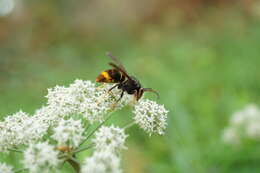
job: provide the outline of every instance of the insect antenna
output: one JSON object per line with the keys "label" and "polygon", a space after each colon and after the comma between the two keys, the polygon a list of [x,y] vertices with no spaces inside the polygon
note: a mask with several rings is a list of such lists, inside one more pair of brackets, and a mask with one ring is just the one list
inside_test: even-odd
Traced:
{"label": "insect antenna", "polygon": [[159,93],[151,88],[143,88],[143,90],[142,88],[143,92],[151,92],[155,94],[156,94],[158,100],[160,98]]}

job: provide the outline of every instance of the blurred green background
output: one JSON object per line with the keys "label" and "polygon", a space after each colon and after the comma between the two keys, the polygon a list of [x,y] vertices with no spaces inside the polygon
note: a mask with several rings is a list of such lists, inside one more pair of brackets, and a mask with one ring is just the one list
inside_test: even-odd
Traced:
{"label": "blurred green background", "polygon": [[[136,76],[145,87],[152,87],[160,93],[160,99],[157,101],[171,111],[168,116],[168,128],[165,136],[149,136],[136,126],[127,131],[130,135],[127,142],[128,149],[123,153],[123,167],[126,173],[244,173],[248,172],[253,173],[260,172],[260,148],[258,142],[238,147],[225,145],[221,139],[223,130],[228,124],[229,119],[232,113],[242,108],[249,103],[260,104],[260,74],[258,69],[260,65],[260,2],[252,0],[169,0],[119,1],[113,0],[87,1],[79,0],[75,1],[67,0],[59,1],[47,0],[43,1],[23,0],[14,0],[15,8],[7,15],[3,15],[0,20],[0,119],[21,109],[32,114],[35,110],[46,103],[47,89],[58,85],[68,85],[76,79],[94,80],[101,71],[108,68],[105,52],[110,51],[120,58],[130,73]],[[131,121],[131,108],[126,108],[118,112],[118,116],[111,121],[121,125]],[[0,160],[18,164],[17,157],[13,155],[9,156],[0,154]],[[147,93],[146,97],[154,99],[153,95]]]}

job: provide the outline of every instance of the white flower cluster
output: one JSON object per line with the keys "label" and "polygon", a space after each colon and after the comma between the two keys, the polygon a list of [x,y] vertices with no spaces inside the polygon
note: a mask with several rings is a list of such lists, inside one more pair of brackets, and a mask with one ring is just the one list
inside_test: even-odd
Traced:
{"label": "white flower cluster", "polygon": [[75,82],[68,87],[58,86],[52,89],[48,89],[48,95],[46,96],[48,99],[48,104],[56,108],[58,113],[63,116],[73,114],[82,114],[86,119],[92,123],[96,121],[101,121],[104,119],[104,115],[110,110],[115,108],[115,106],[118,108],[123,106],[128,101],[128,97],[124,97],[119,103],[115,104],[116,99],[117,100],[116,96],[119,96],[117,89],[114,89],[112,92],[108,93],[109,88],[111,88],[111,85],[105,85],[102,87],[96,87],[95,84],[89,81],[76,80]]}
{"label": "white flower cluster", "polygon": [[[79,147],[82,142],[87,139],[84,133],[86,130],[83,126],[83,122],[87,121],[91,126],[95,122],[100,122],[98,130],[94,133],[90,131],[90,135],[94,134],[92,141],[94,145],[94,150],[93,155],[87,158],[81,168],[81,173],[121,173],[120,164],[120,150],[126,149],[125,142],[128,135],[125,134],[124,130],[113,125],[109,127],[102,125],[108,118],[105,119],[106,115],[110,112],[121,108],[126,105],[131,104],[133,100],[133,95],[125,94],[123,98],[118,100],[122,91],[116,88],[109,92],[107,91],[112,87],[109,83],[98,87],[93,83],[89,81],[76,80],[69,87],[57,86],[48,90],[47,100],[47,105],[35,111],[34,115],[31,116],[21,111],[6,117],[0,124],[0,152],[15,151],[19,151],[20,147],[25,148],[24,153],[24,159],[22,162],[25,168],[31,173],[39,173],[58,172],[57,168],[60,162],[74,157],[77,152],[83,151],[90,147]],[[138,125],[151,135],[153,133],[163,134],[167,125],[166,121],[168,112],[163,106],[149,100],[141,100],[134,106],[135,121]],[[4,164],[0,164],[0,173],[12,173],[12,168]],[[74,120],[79,117],[83,119]]]}
{"label": "white flower cluster", "polygon": [[24,158],[23,163],[26,169],[27,168],[30,172],[31,173],[44,173],[55,172],[56,170],[56,168],[59,163],[58,155],[58,151],[55,150],[54,146],[51,145],[46,142],[42,143],[32,144],[30,144],[28,148],[25,150],[24,154]]}
{"label": "white flower cluster", "polygon": [[83,166],[81,170],[81,173],[89,173],[87,172],[96,173],[120,173],[122,172],[120,168],[120,160],[119,151],[123,149],[126,149],[125,144],[124,144],[127,137],[128,136],[124,133],[124,129],[119,128],[113,125],[109,127],[103,126],[95,133],[95,139],[94,137],[93,142],[95,145],[95,151],[91,157],[87,158],[86,159]]}
{"label": "white flower cluster", "polygon": [[18,146],[19,145],[24,144],[28,144],[41,138],[46,132],[48,128],[49,127],[44,124],[39,121],[41,120],[32,116],[32,117],[25,113],[21,111],[20,111],[12,115],[8,116],[7,116],[3,122],[0,122],[0,152],[6,152],[9,148]]}
{"label": "white flower cluster", "polygon": [[98,152],[94,152],[93,156],[86,159],[81,169],[81,173],[122,173],[122,171],[120,168],[120,158],[114,153],[109,150],[105,150],[107,151]]}
{"label": "white flower cluster", "polygon": [[8,165],[5,163],[0,163],[0,173],[13,173],[13,167]]}
{"label": "white flower cluster", "polygon": [[81,120],[74,120],[71,118],[67,120],[62,119],[54,129],[53,128],[54,133],[51,137],[58,142],[58,146],[64,146],[72,148],[74,148],[78,147],[81,142],[84,138],[83,135],[84,129],[82,125]]}
{"label": "white flower cluster", "polygon": [[10,148],[19,145],[24,144],[28,145],[28,144],[37,140],[41,138],[46,134],[49,127],[56,126],[58,122],[62,121],[66,115],[81,114],[91,123],[98,121],[102,121],[107,112],[111,110],[111,109],[120,108],[127,104],[131,101],[131,96],[126,94],[117,104],[116,101],[118,99],[120,90],[115,89],[109,93],[107,92],[112,85],[106,85],[102,87],[98,87],[93,83],[89,81],[76,80],[73,84],[66,88],[66,87],[57,86],[53,89],[49,89],[47,106],[44,106],[35,112],[34,116],[29,116],[28,114],[21,111],[9,116],[7,116],[3,122],[0,122],[0,152],[6,151]]}
{"label": "white flower cluster", "polygon": [[100,151],[105,150],[111,150],[112,152],[116,152],[121,150],[122,149],[126,149],[125,145],[125,141],[127,137],[128,136],[124,133],[124,129],[122,129],[113,125],[109,127],[103,126],[95,133],[95,138],[93,138],[93,142],[95,145],[96,150]]}
{"label": "white flower cluster", "polygon": [[168,112],[164,107],[163,105],[159,105],[155,102],[150,100],[144,99],[146,100],[140,100],[135,106],[134,113],[135,115],[134,119],[137,124],[146,131],[150,135],[154,133],[157,133],[161,135],[164,134],[165,128],[166,130],[167,120],[167,116]]}
{"label": "white flower cluster", "polygon": [[248,105],[242,110],[233,114],[231,118],[229,126],[224,130],[223,136],[223,140],[227,143],[234,144],[238,144],[240,143],[242,138],[246,138],[250,139],[259,140],[260,138],[260,110],[256,105],[252,104],[251,104],[249,105]]}
{"label": "white flower cluster", "polygon": [[47,106],[43,106],[42,108],[36,110],[33,117],[41,123],[48,127],[56,125],[62,118],[59,115],[59,111],[58,109],[51,105]]}

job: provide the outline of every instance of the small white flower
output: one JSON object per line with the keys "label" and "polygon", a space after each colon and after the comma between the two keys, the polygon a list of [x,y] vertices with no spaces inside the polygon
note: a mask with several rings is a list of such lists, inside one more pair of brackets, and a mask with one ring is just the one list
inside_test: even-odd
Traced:
{"label": "small white flower", "polygon": [[259,121],[255,121],[250,123],[249,123],[246,129],[246,134],[249,138],[254,139],[260,139],[260,123]]}
{"label": "small white flower", "polygon": [[15,1],[13,0],[0,0],[0,16],[5,16],[11,13],[14,9],[15,5]]}
{"label": "small white flower", "polygon": [[8,165],[5,163],[0,163],[0,173],[13,173],[13,167],[9,165]]}
{"label": "small white flower", "polygon": [[222,138],[225,143],[230,144],[234,144],[236,145],[240,143],[240,138],[239,133],[236,128],[230,127],[229,127],[224,130]]}
{"label": "small white flower", "polygon": [[54,133],[51,137],[57,141],[58,142],[58,146],[66,146],[74,148],[76,148],[80,143],[83,139],[83,135],[84,129],[81,123],[81,120],[74,120],[71,118],[67,120],[62,119],[58,124],[58,126],[53,129]]}
{"label": "small white flower", "polygon": [[241,112],[237,112],[233,114],[230,120],[230,123],[233,125],[239,126],[245,123],[245,117],[243,113]]}
{"label": "small white flower", "polygon": [[260,121],[260,112],[259,108],[255,105],[254,104],[250,104],[248,105],[242,110],[233,114],[230,121],[232,125],[238,125],[236,126],[247,125],[249,123],[251,123],[253,121]]}
{"label": "small white flower", "polygon": [[230,125],[224,132],[223,140],[227,143],[240,143],[241,139],[252,139],[256,140],[260,139],[260,109],[254,104],[250,104],[240,111],[234,113],[231,118],[230,121]]}
{"label": "small white flower", "polygon": [[95,148],[99,151],[104,150],[109,150],[115,152],[116,152],[122,149],[126,149],[125,144],[124,146],[127,136],[124,132],[124,130],[118,127],[114,127],[113,125],[109,127],[103,126],[95,133],[95,138],[93,138],[93,143],[95,144]]}
{"label": "small white flower", "polygon": [[164,132],[166,128],[167,122],[166,123],[168,111],[165,109],[163,105],[159,105],[155,102],[147,99],[145,100],[140,100],[135,106],[134,112],[135,116],[134,119],[137,124],[146,131],[150,135],[153,133],[157,133],[161,135],[165,133]]}
{"label": "small white flower", "polygon": [[55,172],[57,167],[59,163],[58,156],[58,150],[57,152],[54,148],[54,146],[50,145],[46,142],[43,143],[31,144],[30,144],[28,148],[24,151],[24,158],[23,163],[25,167],[25,168],[29,169],[30,173],[44,173]]}
{"label": "small white flower", "polygon": [[122,171],[120,168],[120,158],[112,152],[110,151],[105,150],[101,151],[98,151],[94,152],[93,156],[87,158],[82,166],[81,171],[81,173],[122,173]]}

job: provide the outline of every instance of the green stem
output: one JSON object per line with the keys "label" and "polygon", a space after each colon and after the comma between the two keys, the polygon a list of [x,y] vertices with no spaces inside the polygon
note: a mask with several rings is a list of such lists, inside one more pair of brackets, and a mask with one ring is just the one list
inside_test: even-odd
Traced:
{"label": "green stem", "polygon": [[100,127],[112,117],[111,115],[113,114],[109,114],[107,118],[102,122],[88,135],[82,142],[79,146],[80,146],[86,142]]}
{"label": "green stem", "polygon": [[23,151],[13,148],[7,149],[10,151],[21,153],[23,153]]}
{"label": "green stem", "polygon": [[68,162],[73,168],[76,172],[76,173],[80,173],[80,165],[79,161],[74,158],[76,157],[71,157],[67,160]]}
{"label": "green stem", "polygon": [[134,120],[133,122],[130,123],[125,126],[124,129],[125,130],[131,127],[136,124]]}
{"label": "green stem", "polygon": [[59,155],[58,158],[61,159],[68,157],[68,154],[66,153]]}
{"label": "green stem", "polygon": [[13,172],[16,173],[17,173],[27,170],[27,168],[23,168],[19,169]]}
{"label": "green stem", "polygon": [[84,133],[87,132],[87,131],[90,127],[92,125],[89,124],[85,126],[85,130]]}
{"label": "green stem", "polygon": [[76,149],[73,153],[74,154],[78,153],[82,151],[84,151],[93,147],[95,145],[91,144],[88,146],[87,146],[80,148]]}

